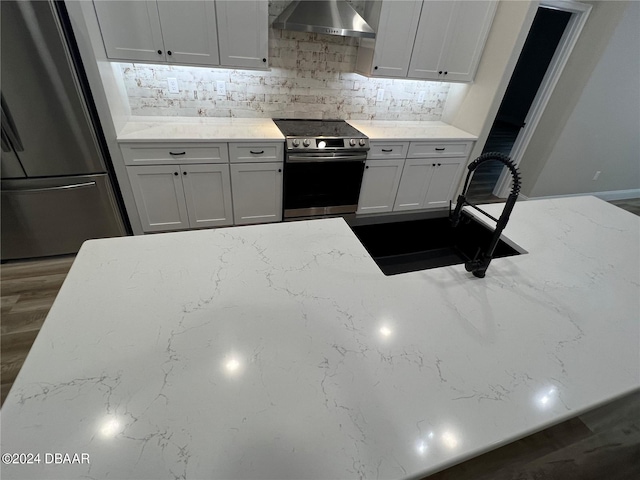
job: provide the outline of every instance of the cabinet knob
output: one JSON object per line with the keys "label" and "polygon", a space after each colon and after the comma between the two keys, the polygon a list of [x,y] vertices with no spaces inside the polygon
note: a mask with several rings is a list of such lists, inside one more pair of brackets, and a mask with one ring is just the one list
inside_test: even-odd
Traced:
{"label": "cabinet knob", "polygon": [[168,56],[169,55],[172,55],[172,51],[168,50],[170,51],[167,51]]}
{"label": "cabinet knob", "polygon": [[261,60],[265,63],[268,61],[266,60],[268,59],[264,58]]}
{"label": "cabinet knob", "polygon": [[377,70],[378,68],[378,66],[376,66],[375,65],[374,70]]}
{"label": "cabinet knob", "polygon": [[432,163],[432,167],[435,167],[436,166],[435,162],[433,165]]}
{"label": "cabinet knob", "polygon": [[437,165],[438,167],[441,166],[441,163],[438,163]]}
{"label": "cabinet knob", "polygon": [[444,75],[447,75],[448,73],[448,71],[446,71],[445,70]]}
{"label": "cabinet knob", "polygon": [[160,56],[162,54],[162,50],[158,50],[157,52]]}
{"label": "cabinet knob", "polygon": [[278,169],[279,174],[281,171],[282,173],[282,169]]}
{"label": "cabinet knob", "polygon": [[438,71],[438,74],[443,74],[443,71]]}
{"label": "cabinet knob", "polygon": [[185,175],[186,177],[187,173],[186,170],[185,172],[184,170],[183,175]]}
{"label": "cabinet knob", "polygon": [[177,176],[179,175],[178,172],[174,172],[174,175]]}
{"label": "cabinet knob", "polygon": [[369,166],[365,166],[365,169],[369,169]]}

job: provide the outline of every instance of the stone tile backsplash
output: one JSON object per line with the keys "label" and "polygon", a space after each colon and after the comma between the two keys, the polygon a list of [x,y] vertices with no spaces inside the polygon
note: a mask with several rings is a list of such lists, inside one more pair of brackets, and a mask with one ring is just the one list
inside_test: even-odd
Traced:
{"label": "stone tile backsplash", "polygon": [[[372,79],[354,73],[357,53],[357,39],[271,29],[269,43],[270,70],[266,71],[124,63],[120,64],[132,115],[150,116],[239,117],[331,118],[393,120],[440,120],[449,90],[448,83],[393,79]],[[270,24],[289,2],[285,1],[269,1]],[[180,92],[174,95],[168,91],[167,78],[177,78]],[[226,95],[217,95],[216,81],[225,81]],[[375,100],[379,89],[384,89],[384,100]],[[362,2],[353,1],[352,5],[362,13]],[[423,103],[417,103],[420,92],[425,92]]]}

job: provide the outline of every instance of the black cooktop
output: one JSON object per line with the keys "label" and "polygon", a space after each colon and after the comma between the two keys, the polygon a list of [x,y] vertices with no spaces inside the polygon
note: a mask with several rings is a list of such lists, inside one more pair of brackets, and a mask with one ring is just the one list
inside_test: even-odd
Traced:
{"label": "black cooktop", "polygon": [[353,127],[343,120],[324,120],[302,119],[273,119],[274,122],[285,136],[290,137],[297,137],[312,138],[325,137],[348,138],[367,138],[364,134]]}

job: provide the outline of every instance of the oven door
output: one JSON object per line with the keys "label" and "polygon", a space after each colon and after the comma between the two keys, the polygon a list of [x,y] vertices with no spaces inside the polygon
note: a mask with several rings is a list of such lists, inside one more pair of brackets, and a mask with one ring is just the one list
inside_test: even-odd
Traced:
{"label": "oven door", "polygon": [[288,218],[337,214],[352,213],[356,212],[366,157],[366,152],[351,153],[323,153],[291,153],[287,155],[284,174],[284,217]]}

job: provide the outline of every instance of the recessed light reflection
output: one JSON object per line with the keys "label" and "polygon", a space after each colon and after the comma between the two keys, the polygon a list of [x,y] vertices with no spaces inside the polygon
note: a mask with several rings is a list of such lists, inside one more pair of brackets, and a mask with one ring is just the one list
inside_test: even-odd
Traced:
{"label": "recessed light reflection", "polygon": [[99,428],[99,432],[102,437],[106,439],[112,438],[122,431],[121,430],[122,425],[117,419],[113,417],[108,417],[110,418],[105,419]]}
{"label": "recessed light reflection", "polygon": [[225,366],[228,372],[234,372],[238,370],[240,366],[240,362],[236,359],[232,359],[227,362]]}
{"label": "recessed light reflection", "polygon": [[459,442],[455,435],[451,432],[450,431],[446,431],[442,434],[441,439],[444,446],[450,449],[453,449],[457,447]]}
{"label": "recessed light reflection", "polygon": [[391,336],[393,332],[388,326],[382,326],[379,330],[380,335],[386,338]]}
{"label": "recessed light reflection", "polygon": [[546,389],[536,395],[536,402],[539,407],[543,409],[549,408],[550,406],[554,404],[557,397],[557,390],[554,386],[550,388]]}
{"label": "recessed light reflection", "polygon": [[443,430],[439,432],[431,430],[426,433],[426,435],[418,440],[415,447],[417,453],[421,456],[428,455],[429,451],[434,449],[438,452],[442,452],[443,449],[450,450],[456,449],[460,445],[460,440],[457,434],[450,430]]}
{"label": "recessed light reflection", "polygon": [[227,355],[224,359],[222,363],[222,369],[225,374],[230,377],[234,377],[238,376],[243,372],[244,366],[241,358],[235,355]]}
{"label": "recessed light reflection", "polygon": [[418,452],[421,456],[426,454],[428,450],[428,445],[423,441],[422,441],[418,443],[417,450]]}
{"label": "recessed light reflection", "polygon": [[326,142],[324,141],[319,141],[317,145],[319,147],[317,148],[324,149],[326,146]]}

